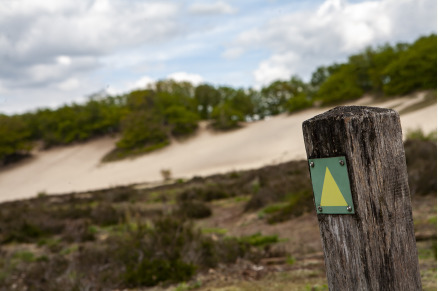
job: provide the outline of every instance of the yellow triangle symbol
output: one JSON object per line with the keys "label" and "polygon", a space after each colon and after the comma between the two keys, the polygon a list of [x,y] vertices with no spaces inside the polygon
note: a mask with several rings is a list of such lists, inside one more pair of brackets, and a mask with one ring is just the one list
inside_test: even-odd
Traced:
{"label": "yellow triangle symbol", "polygon": [[348,206],[348,205],[341,192],[327,166],[324,181],[321,200],[321,206]]}

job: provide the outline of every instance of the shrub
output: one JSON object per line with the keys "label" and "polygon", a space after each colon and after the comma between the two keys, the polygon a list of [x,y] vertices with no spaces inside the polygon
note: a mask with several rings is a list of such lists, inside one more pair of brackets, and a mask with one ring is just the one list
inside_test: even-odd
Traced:
{"label": "shrub", "polygon": [[357,77],[354,71],[354,68],[350,65],[343,65],[324,82],[317,93],[315,99],[321,100],[324,105],[342,102],[347,100],[356,99],[362,96],[363,90],[359,87]]}
{"label": "shrub", "polygon": [[168,181],[171,180],[172,176],[172,173],[170,169],[162,169],[160,172],[162,176],[164,181]]}
{"label": "shrub", "polygon": [[111,225],[119,223],[122,219],[123,218],[123,214],[118,212],[111,204],[107,203],[102,203],[98,205],[91,211],[91,218],[94,223],[98,225],[105,226]]}
{"label": "shrub", "polygon": [[79,220],[74,220],[67,223],[63,234],[63,239],[69,242],[81,242],[85,241],[94,240],[94,235],[90,230],[90,228],[91,224],[89,220],[85,219],[77,219]]}
{"label": "shrub", "polygon": [[166,109],[164,113],[165,118],[170,126],[170,130],[171,134],[177,137],[184,136],[193,133],[198,127],[199,116],[195,113],[191,112],[183,107],[181,106],[173,106]]}
{"label": "shrub", "polygon": [[242,242],[247,243],[252,246],[261,247],[271,244],[279,242],[278,236],[276,235],[272,235],[264,236],[259,233],[255,233],[255,234],[249,236],[245,236],[238,239]]}
{"label": "shrub", "polygon": [[313,192],[305,191],[295,193],[291,195],[287,198],[288,202],[282,207],[278,207],[276,211],[271,212],[267,219],[268,223],[276,223],[285,221],[293,217],[298,217],[304,213],[312,210],[314,206],[313,201]]}
{"label": "shrub", "polygon": [[229,104],[225,103],[219,105],[214,108],[211,114],[212,121],[211,125],[214,129],[221,130],[227,130],[234,129],[239,127],[239,122],[244,121],[244,114],[239,111],[235,109]]}
{"label": "shrub", "polygon": [[406,140],[404,145],[405,149],[406,161],[408,173],[408,178],[411,195],[420,194],[436,193],[437,185],[437,147],[436,142],[427,140],[417,139]]}
{"label": "shrub", "polygon": [[183,262],[181,259],[173,259],[169,260],[165,259],[150,259],[145,256],[140,262],[128,265],[126,271],[123,276],[123,279],[127,286],[135,287],[138,286],[154,286],[161,282],[179,282],[188,280],[193,276],[196,269],[194,265]]}
{"label": "shrub", "polygon": [[183,201],[179,203],[179,207],[177,211],[178,214],[183,216],[184,217],[196,219],[205,218],[211,216],[212,212],[210,208],[204,203],[199,201]]}
{"label": "shrub", "polygon": [[234,193],[231,191],[223,191],[221,185],[208,185],[204,187],[196,187],[190,188],[181,193],[177,198],[182,201],[193,200],[211,201],[216,200],[227,198],[234,196]]}
{"label": "shrub", "polygon": [[436,130],[429,133],[430,134],[425,134],[422,129],[417,129],[415,130],[408,130],[406,137],[407,140],[412,140],[431,141],[437,141],[437,132]]}
{"label": "shrub", "polygon": [[164,143],[168,141],[168,138],[164,129],[161,124],[160,118],[149,112],[143,111],[134,111],[127,115],[122,121],[122,138],[117,143],[117,148],[121,149],[130,150],[151,146]]}

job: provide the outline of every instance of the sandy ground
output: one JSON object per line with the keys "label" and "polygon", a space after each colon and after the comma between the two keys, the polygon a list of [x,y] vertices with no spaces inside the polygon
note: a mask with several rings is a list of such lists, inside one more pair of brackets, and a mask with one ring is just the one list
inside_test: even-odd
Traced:
{"label": "sandy ground", "polygon": [[[101,158],[114,147],[115,138],[106,137],[81,144],[39,152],[32,158],[17,164],[5,168],[0,171],[0,201],[13,200],[35,196],[39,193],[60,194],[75,191],[85,191],[135,183],[146,183],[162,180],[161,169],[170,169],[173,178],[188,178],[198,175],[206,175],[235,170],[255,168],[296,159],[305,159],[305,153],[301,125],[303,121],[328,110],[324,109],[310,109],[288,116],[284,114],[262,121],[246,124],[244,128],[226,133],[212,133],[202,124],[198,134],[194,137],[183,142],[173,142],[170,146],[150,154],[134,159],[102,164],[100,162]],[[409,130],[421,128],[427,133],[437,129],[437,105],[434,105],[400,116],[404,134]],[[368,97],[355,104],[392,108],[400,110],[422,100],[424,94],[420,93],[414,98],[401,98],[374,105]]]}

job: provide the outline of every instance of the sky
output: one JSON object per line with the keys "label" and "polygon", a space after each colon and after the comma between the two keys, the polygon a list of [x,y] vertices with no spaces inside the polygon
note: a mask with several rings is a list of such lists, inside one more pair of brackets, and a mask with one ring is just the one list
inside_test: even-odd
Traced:
{"label": "sky", "polygon": [[0,0],[0,112],[8,114],[20,113],[44,107],[55,108],[67,103],[84,102],[94,93],[122,94],[134,89],[143,88],[156,80],[171,79],[178,81],[189,81],[196,85],[201,83],[258,89],[277,79],[286,80],[295,74],[307,81],[318,66],[346,61],[349,55],[359,52],[368,46],[375,47],[386,43],[411,42],[421,36],[437,32],[437,0],[389,0],[371,1],[325,0],[304,0],[180,1],[99,0]]}

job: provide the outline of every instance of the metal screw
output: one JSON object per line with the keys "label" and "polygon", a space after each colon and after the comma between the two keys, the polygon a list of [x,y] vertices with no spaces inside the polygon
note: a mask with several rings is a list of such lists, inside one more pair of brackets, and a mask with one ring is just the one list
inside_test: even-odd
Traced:
{"label": "metal screw", "polygon": [[344,166],[344,162],[345,161],[341,160],[339,162],[341,166]]}
{"label": "metal screw", "polygon": [[317,206],[319,207],[317,208],[319,212],[322,212],[323,210],[321,206]]}
{"label": "metal screw", "polygon": [[352,211],[352,207],[351,206],[347,206],[347,211],[350,212]]}
{"label": "metal screw", "polygon": [[310,162],[310,166],[313,167],[314,167],[314,162]]}

